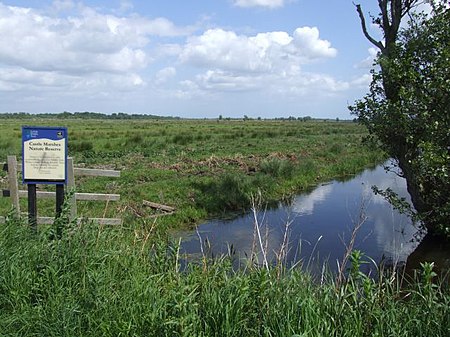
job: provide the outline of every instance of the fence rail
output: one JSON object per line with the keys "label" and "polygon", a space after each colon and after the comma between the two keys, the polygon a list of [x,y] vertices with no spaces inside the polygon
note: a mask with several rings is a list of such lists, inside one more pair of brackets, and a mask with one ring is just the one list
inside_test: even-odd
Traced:
{"label": "fence rail", "polygon": [[[15,156],[8,156],[6,163],[0,163],[0,167],[4,170],[8,172],[9,189],[2,190],[2,197],[11,197],[11,203],[14,208],[16,217],[21,217],[19,198],[28,198],[28,191],[24,190],[19,190],[17,173],[22,171],[22,163],[18,162]],[[120,177],[120,171],[112,170],[77,168],[73,167],[73,159],[68,157],[68,181],[67,185],[69,189],[75,189],[75,176],[89,176],[94,177],[98,176],[105,177]],[[70,220],[77,218],[77,207],[76,200],[99,201],[116,201],[120,200],[120,194],[80,193],[76,192],[72,196],[70,200],[71,209]],[[93,221],[100,224],[117,225],[122,223],[121,219],[117,218],[87,218],[88,221]],[[45,191],[36,191],[36,198],[55,198],[57,192]],[[52,224],[55,219],[50,217],[37,217],[37,224]],[[0,216],[0,224],[6,221],[5,217]],[[79,223],[83,219],[78,219]]]}

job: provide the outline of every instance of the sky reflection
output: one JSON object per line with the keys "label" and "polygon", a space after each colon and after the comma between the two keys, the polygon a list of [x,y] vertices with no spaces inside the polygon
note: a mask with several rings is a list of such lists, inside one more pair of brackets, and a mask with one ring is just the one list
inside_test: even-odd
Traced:
{"label": "sky reflection", "polygon": [[246,214],[232,220],[214,220],[198,226],[198,234],[193,232],[183,236],[181,251],[187,255],[200,253],[200,235],[203,247],[208,246],[208,252],[215,256],[228,253],[231,247],[239,258],[247,258],[253,251],[262,260],[261,243],[267,253],[269,261],[275,259],[283,243],[286,230],[288,230],[289,248],[286,257],[288,265],[295,263],[300,259],[311,268],[321,268],[323,261],[328,261],[331,270],[335,270],[337,261],[341,260],[349,241],[353,227],[359,222],[361,217],[367,217],[358,233],[354,248],[359,249],[376,261],[386,259],[394,263],[404,262],[409,254],[414,250],[418,243],[413,240],[416,229],[409,218],[393,209],[389,203],[372,192],[371,186],[376,185],[379,189],[391,188],[401,196],[409,198],[404,180],[392,173],[386,173],[381,165],[375,169],[365,171],[351,180],[344,182],[333,181],[319,186],[309,193],[296,196],[290,205],[281,205],[276,209],[261,211],[257,215],[261,239],[257,235],[253,213]]}

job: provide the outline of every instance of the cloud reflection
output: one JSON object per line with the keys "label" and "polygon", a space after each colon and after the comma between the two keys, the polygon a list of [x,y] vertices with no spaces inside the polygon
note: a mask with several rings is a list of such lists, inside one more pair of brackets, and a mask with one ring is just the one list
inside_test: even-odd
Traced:
{"label": "cloud reflection", "polygon": [[333,189],[334,184],[328,184],[326,185],[322,185],[313,190],[310,194],[297,196],[292,203],[292,211],[300,215],[311,215],[313,212],[316,204],[324,201],[331,193]]}

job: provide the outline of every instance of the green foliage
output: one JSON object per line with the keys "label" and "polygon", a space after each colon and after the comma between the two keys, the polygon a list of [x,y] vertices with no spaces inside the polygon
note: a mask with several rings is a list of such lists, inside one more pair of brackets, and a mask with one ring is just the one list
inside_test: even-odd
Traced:
{"label": "green foliage", "polygon": [[[438,6],[430,19],[416,18],[407,29],[400,33],[398,43],[388,56],[380,56],[378,60],[379,70],[373,71],[373,81],[368,95],[351,107],[352,112],[358,115],[359,121],[367,127],[371,135],[376,137],[385,151],[397,161],[407,181],[414,205],[430,231],[437,232],[450,236],[450,225],[448,221],[450,217],[450,109],[450,79],[449,75],[450,59],[450,10],[443,6]],[[388,98],[386,92],[386,82],[390,85],[391,93]]]}

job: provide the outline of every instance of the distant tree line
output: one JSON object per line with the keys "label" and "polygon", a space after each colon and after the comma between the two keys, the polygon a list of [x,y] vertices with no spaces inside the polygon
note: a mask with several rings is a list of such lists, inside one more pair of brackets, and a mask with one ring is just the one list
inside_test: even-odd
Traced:
{"label": "distant tree line", "polygon": [[118,113],[107,114],[95,112],[73,112],[73,113],[65,111],[61,113],[43,113],[33,114],[24,112],[4,113],[0,113],[0,119],[27,119],[35,117],[53,119],[107,119],[116,120],[147,119],[181,119],[178,117],[166,117],[148,114],[129,114],[120,112]]}

